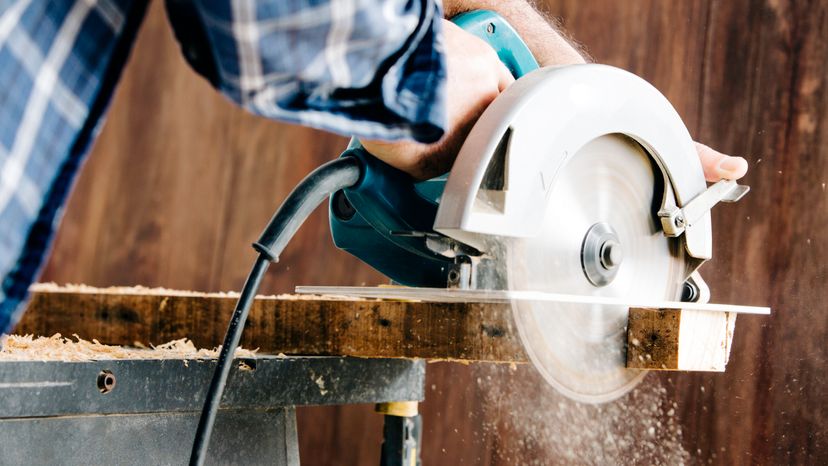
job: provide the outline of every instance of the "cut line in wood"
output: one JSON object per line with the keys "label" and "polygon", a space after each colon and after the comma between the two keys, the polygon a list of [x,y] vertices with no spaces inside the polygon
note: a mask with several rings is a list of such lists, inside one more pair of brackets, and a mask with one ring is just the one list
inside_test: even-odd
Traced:
{"label": "cut line in wood", "polygon": [[295,291],[300,294],[318,294],[334,296],[355,297],[382,299],[396,299],[415,300],[427,302],[464,302],[487,303],[506,303],[517,300],[528,301],[543,301],[592,305],[602,305],[621,306],[633,308],[692,310],[748,314],[769,315],[771,311],[769,307],[748,306],[725,304],[649,300],[622,298],[578,295],[533,291],[497,290],[474,290],[430,288],[384,287],[311,286],[298,286]]}

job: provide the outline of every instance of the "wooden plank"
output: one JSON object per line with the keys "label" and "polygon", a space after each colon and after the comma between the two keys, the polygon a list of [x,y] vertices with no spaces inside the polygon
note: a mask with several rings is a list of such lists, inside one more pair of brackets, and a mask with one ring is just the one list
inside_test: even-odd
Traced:
{"label": "wooden plank", "polygon": [[[398,357],[464,361],[526,362],[527,358],[512,318],[510,304],[490,303],[422,302],[359,299],[338,299],[333,297],[282,295],[258,297],[253,305],[242,341],[243,346],[264,352],[297,355],[340,355],[362,357]],[[198,347],[213,347],[220,344],[237,298],[231,295],[121,288],[103,289],[89,287],[73,288],[37,286],[18,333],[78,335],[83,338],[116,345],[155,344],[181,338],[191,338]],[[724,371],[732,339],[735,314],[711,311],[636,309],[629,311],[627,367],[638,369]]]}
{"label": "wooden plank", "polygon": [[[365,357],[399,357],[465,361],[522,362],[528,361],[511,318],[510,305],[357,300],[284,295],[257,298],[252,308],[242,339],[245,348],[259,348],[261,352],[297,355],[339,355]],[[15,333],[78,335],[83,338],[113,345],[156,344],[184,337],[189,338],[199,347],[213,347],[220,344],[236,302],[236,297],[214,294],[140,293],[108,292],[104,289],[91,288],[86,291],[34,291],[29,307]]]}
{"label": "wooden plank", "polygon": [[635,369],[724,372],[729,358],[736,317],[736,313],[692,310],[656,309],[630,308],[627,338],[627,367]]}

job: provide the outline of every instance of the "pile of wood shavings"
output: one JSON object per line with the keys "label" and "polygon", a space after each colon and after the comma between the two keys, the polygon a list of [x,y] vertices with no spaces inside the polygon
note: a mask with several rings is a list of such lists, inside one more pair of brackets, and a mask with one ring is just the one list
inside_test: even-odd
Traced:
{"label": "pile of wood shavings", "polygon": [[103,288],[96,287],[83,284],[71,284],[59,285],[53,282],[48,282],[44,283],[37,283],[30,286],[29,292],[62,292],[79,293],[102,294],[130,294],[153,295],[197,296],[206,297],[238,297],[239,293],[234,291],[226,292],[202,292],[182,290],[176,290],[159,287],[152,288],[139,285],[135,286],[115,286]]}
{"label": "pile of wood shavings", "polygon": [[[94,339],[90,342],[75,335],[74,341],[56,334],[50,337],[34,337],[30,335],[0,335],[0,361],[87,361],[129,359],[171,359],[188,360],[217,358],[221,347],[211,350],[197,348],[187,337],[149,348],[143,347],[134,348],[119,346],[104,345]],[[238,348],[235,353],[235,358],[255,358],[257,351]]]}

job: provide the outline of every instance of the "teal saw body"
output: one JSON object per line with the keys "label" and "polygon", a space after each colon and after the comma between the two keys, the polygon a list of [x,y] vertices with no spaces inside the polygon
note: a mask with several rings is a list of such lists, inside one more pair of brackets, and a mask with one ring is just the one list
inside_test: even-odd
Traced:
{"label": "teal saw body", "polygon": [[[446,287],[457,268],[454,259],[438,253],[427,245],[428,235],[438,235],[433,229],[437,209],[446,181],[446,175],[416,183],[407,175],[368,154],[354,138],[342,156],[355,156],[363,162],[364,174],[358,185],[335,194],[329,204],[330,227],[335,245],[352,254],[398,283],[409,286],[428,287]],[[517,79],[539,67],[526,45],[512,27],[501,16],[489,11],[475,11],[462,14],[452,19],[458,26],[484,40],[494,48],[501,60]]]}

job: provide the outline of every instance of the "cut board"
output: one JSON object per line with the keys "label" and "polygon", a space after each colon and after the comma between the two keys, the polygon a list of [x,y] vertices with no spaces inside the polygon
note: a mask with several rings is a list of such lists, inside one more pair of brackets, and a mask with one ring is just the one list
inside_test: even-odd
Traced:
{"label": "cut board", "polygon": [[[256,297],[242,339],[242,346],[266,353],[281,353],[293,355],[332,355],[379,358],[418,358],[441,360],[523,363],[528,361],[512,318],[510,303],[417,302],[396,300],[350,299],[321,296],[280,295]],[[56,287],[39,285],[34,287],[29,308],[15,332],[39,335],[64,334],[113,345],[158,344],[181,338],[189,338],[200,348],[220,345],[237,298],[230,294],[212,294],[131,288]],[[628,367],[642,369],[723,371],[729,354],[735,318],[728,313],[681,310],[632,309],[628,329]]]}

